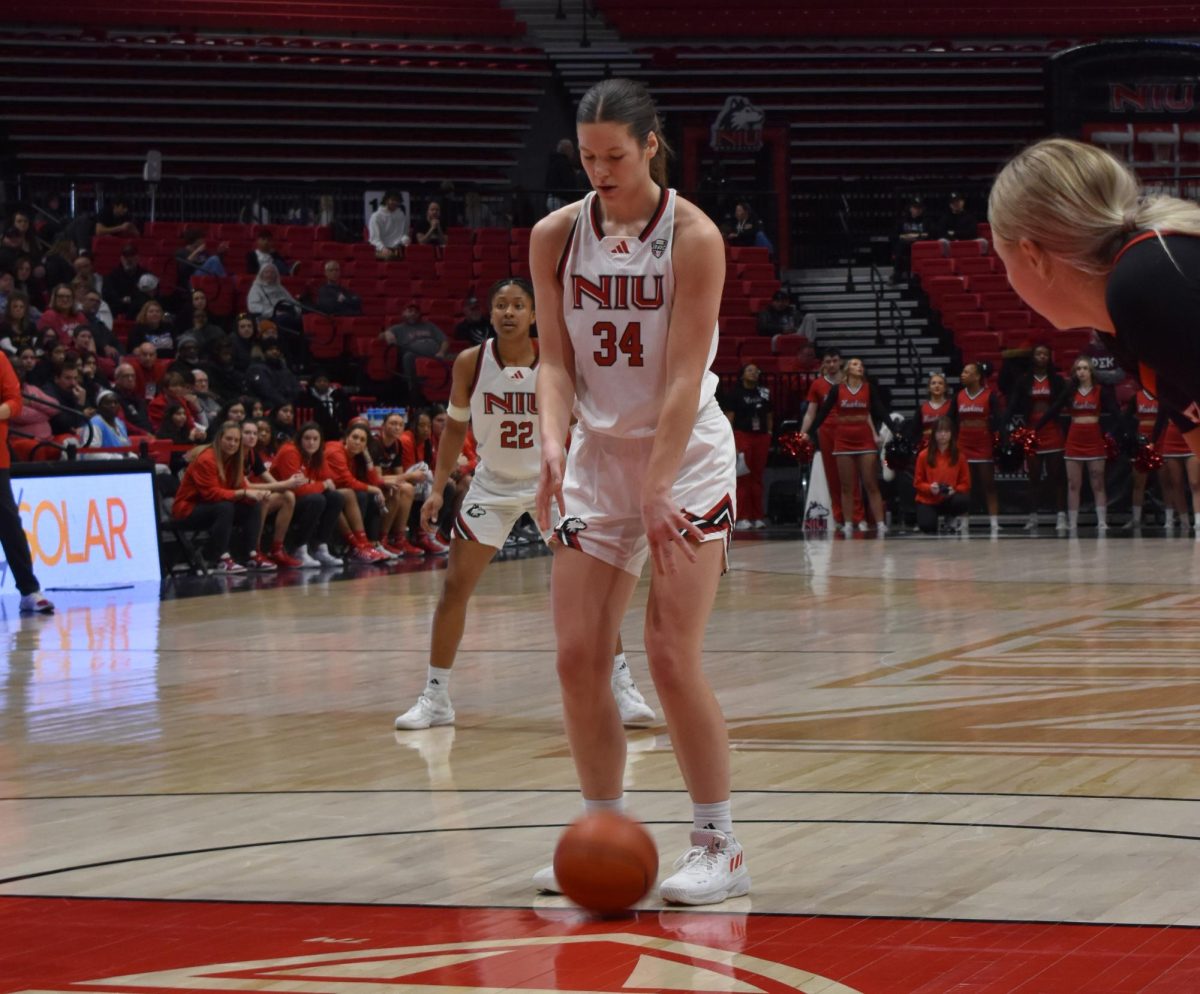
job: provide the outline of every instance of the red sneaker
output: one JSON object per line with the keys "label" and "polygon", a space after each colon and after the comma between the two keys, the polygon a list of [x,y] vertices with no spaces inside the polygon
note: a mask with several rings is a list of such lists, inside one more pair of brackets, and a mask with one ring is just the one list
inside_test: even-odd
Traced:
{"label": "red sneaker", "polygon": [[303,564],[301,560],[288,554],[282,547],[271,552],[268,558],[280,568],[295,569],[300,568]]}
{"label": "red sneaker", "polygon": [[423,557],[427,554],[424,549],[404,539],[400,543],[399,548],[402,549],[402,554],[407,557]]}
{"label": "red sneaker", "polygon": [[385,551],[395,556],[403,556],[407,555],[404,545],[407,544],[395,539],[388,539],[381,544]]}
{"label": "red sneaker", "polygon": [[247,560],[245,565],[247,570],[258,572],[269,572],[276,571],[277,567],[272,560],[258,552],[254,552]]}
{"label": "red sneaker", "polygon": [[448,554],[449,546],[439,540],[436,536],[425,533],[423,533],[417,541],[420,546],[428,555],[444,555]]}

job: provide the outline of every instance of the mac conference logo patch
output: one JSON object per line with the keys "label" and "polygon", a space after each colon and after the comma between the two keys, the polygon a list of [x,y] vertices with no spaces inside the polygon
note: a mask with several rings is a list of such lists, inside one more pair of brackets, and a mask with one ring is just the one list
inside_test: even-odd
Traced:
{"label": "mac conference logo patch", "polygon": [[661,258],[665,252],[668,244],[667,238],[657,238],[651,244],[651,248],[653,255],[657,258]]}

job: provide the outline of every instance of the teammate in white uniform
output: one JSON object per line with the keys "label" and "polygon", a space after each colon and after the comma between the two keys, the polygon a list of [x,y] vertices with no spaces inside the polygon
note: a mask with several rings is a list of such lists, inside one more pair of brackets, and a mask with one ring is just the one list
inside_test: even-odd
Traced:
{"label": "teammate in white uniform", "polygon": [[[455,360],[448,417],[440,443],[431,494],[422,507],[422,526],[432,532],[442,508],[444,488],[461,452],[469,424],[474,432],[481,461],[455,520],[444,587],[434,615],[426,688],[412,707],[395,719],[395,728],[408,730],[453,724],[455,715],[449,696],[450,673],[464,629],[467,603],[479,579],[521,515],[534,511],[541,452],[536,399],[538,357],[529,333],[535,318],[532,286],[516,277],[494,285],[489,306],[496,337],[461,353]],[[656,717],[635,686],[618,639],[610,682],[624,724],[637,725],[654,721]]]}
{"label": "teammate in white uniform", "polygon": [[[580,103],[576,120],[581,159],[595,192],[539,221],[531,237],[531,267],[543,314],[538,399],[542,437],[542,469],[537,498],[539,526],[548,527],[555,502],[563,516],[556,530],[552,601],[566,728],[587,810],[622,809],[625,738],[610,695],[602,692],[608,672],[607,654],[648,555],[654,561],[644,633],[650,667],[693,807],[691,845],[659,890],[664,901],[706,905],[749,892],[750,880],[731,820],[728,740],[724,717],[701,668],[703,634],[725,563],[734,510],[736,452],[731,427],[714,400],[717,378],[709,369],[717,347],[717,318],[724,279],[724,241],[715,226],[695,207],[666,188],[666,151],[655,106],[643,87],[626,79],[608,79],[590,89]],[[536,885],[556,891],[552,866],[535,873]],[[573,408],[578,419],[567,456],[564,443]]]}

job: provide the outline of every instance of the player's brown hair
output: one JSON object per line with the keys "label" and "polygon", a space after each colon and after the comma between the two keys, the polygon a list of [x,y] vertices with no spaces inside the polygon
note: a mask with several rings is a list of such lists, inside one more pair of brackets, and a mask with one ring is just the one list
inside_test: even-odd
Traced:
{"label": "player's brown hair", "polygon": [[674,154],[663,133],[662,122],[653,100],[644,85],[626,78],[616,77],[603,80],[590,88],[581,99],[577,109],[576,124],[613,123],[625,124],[640,146],[646,147],[650,132],[655,133],[659,146],[658,151],[650,163],[651,178],[662,187],[667,185],[668,160]]}

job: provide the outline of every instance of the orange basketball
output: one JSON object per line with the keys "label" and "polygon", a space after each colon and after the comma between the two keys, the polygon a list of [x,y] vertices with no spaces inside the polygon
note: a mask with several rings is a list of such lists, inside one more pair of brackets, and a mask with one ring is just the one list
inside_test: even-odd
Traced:
{"label": "orange basketball", "polygon": [[575,903],[598,914],[613,914],[627,909],[644,897],[656,881],[658,866],[658,852],[653,839],[641,824],[621,814],[603,811],[583,816],[566,829],[560,839],[554,854],[555,877],[562,892]]}

